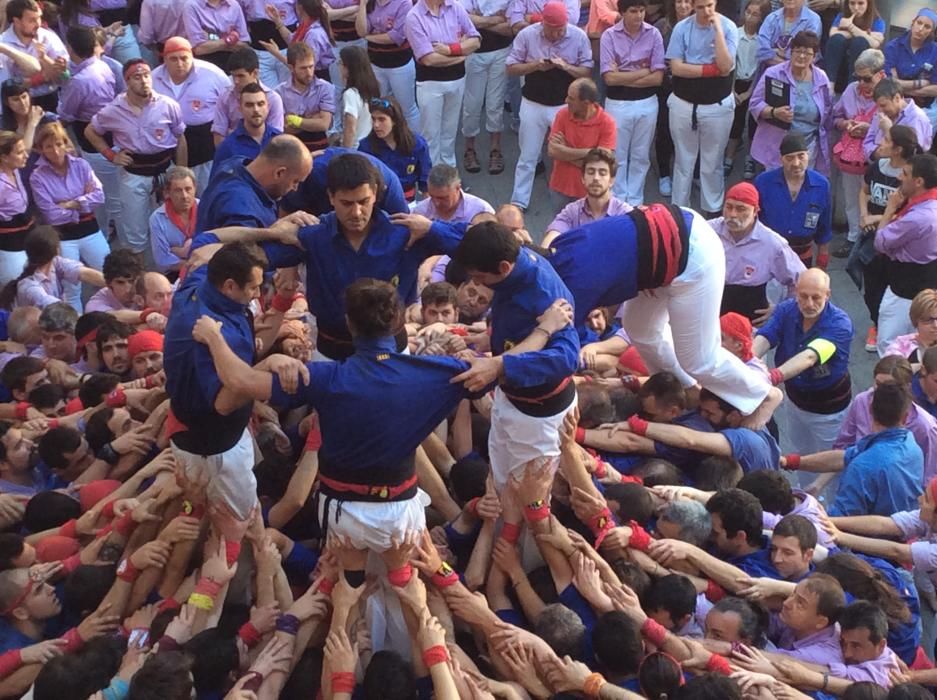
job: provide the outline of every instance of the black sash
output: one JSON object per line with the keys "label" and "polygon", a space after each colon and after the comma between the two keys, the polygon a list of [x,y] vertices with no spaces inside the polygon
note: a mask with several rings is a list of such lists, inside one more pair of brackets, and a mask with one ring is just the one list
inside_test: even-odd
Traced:
{"label": "black sash", "polygon": [[[316,349],[327,358],[337,361],[343,361],[354,354],[354,346],[350,333],[347,328],[325,328],[319,325],[317,337]],[[395,336],[398,353],[406,348],[408,344],[406,329],[402,329]]]}
{"label": "black sash", "polygon": [[125,168],[126,171],[134,175],[147,176],[157,176],[164,173],[170,166],[176,149],[169,149],[152,154],[133,154],[133,165]]}
{"label": "black sash", "polygon": [[459,80],[465,76],[465,66],[464,61],[454,65],[442,67],[436,67],[426,66],[417,62],[416,67],[416,82],[432,81],[447,82]]}
{"label": "black sash", "polygon": [[286,41],[282,37],[275,24],[270,19],[261,19],[248,22],[248,26],[251,40],[250,44],[256,51],[263,52],[267,50],[258,42],[262,41],[274,41],[281,50],[285,50],[288,46]]}
{"label": "black sash", "polygon": [[732,92],[734,81],[734,71],[727,76],[708,78],[687,78],[672,76],[673,93],[685,101],[699,105],[716,104],[720,102]]}
{"label": "black sash", "polygon": [[568,89],[574,78],[564,71],[553,68],[547,71],[531,73],[525,76],[525,81],[522,91],[523,97],[538,104],[549,106],[562,106],[565,102]]}
{"label": "black sash", "polygon": [[34,219],[27,210],[7,220],[0,221],[0,251],[9,252],[22,252],[24,249],[25,239],[29,233],[34,227],[35,223]]}
{"label": "black sash", "polygon": [[[69,124],[73,131],[80,147],[84,153],[98,153],[97,149],[86,138],[84,132],[90,122],[84,121],[74,121]],[[113,147],[113,135],[109,132],[102,136],[109,147]]]}
{"label": "black sash", "polygon": [[635,101],[658,95],[658,87],[644,87],[638,88],[626,86],[608,86],[606,92],[606,96],[610,99],[625,101]]}
{"label": "black sash", "polygon": [[480,46],[476,53],[486,53],[495,51],[511,46],[513,37],[500,34],[487,29],[480,29]]}
{"label": "black sash", "polygon": [[337,42],[351,42],[359,39],[355,25],[356,22],[344,20],[331,21],[332,34]]}
{"label": "black sash", "polygon": [[769,304],[766,295],[766,284],[751,286],[736,284],[726,284],[723,293],[720,315],[731,312],[735,312],[745,316],[750,320],[754,320],[757,310],[767,308]]}
{"label": "black sash", "polygon": [[[106,27],[118,21],[125,24],[128,24],[128,11],[126,7],[98,11],[96,14],[102,26]],[[129,30],[129,28],[125,28],[125,32]]]}
{"label": "black sash", "polygon": [[785,389],[789,400],[796,406],[804,411],[821,415],[830,415],[844,410],[849,404],[851,400],[851,379],[848,371],[841,379],[832,386],[822,390],[813,389],[801,390],[796,388],[789,382],[785,383]]}
{"label": "black sash", "polygon": [[888,260],[888,284],[896,295],[905,299],[913,299],[921,290],[937,288],[937,260],[924,264],[900,262],[895,260]]}
{"label": "black sash", "polygon": [[371,42],[367,43],[368,54],[372,64],[375,66],[387,69],[397,68],[405,65],[413,58],[413,54],[409,44],[406,39],[402,45],[383,44],[379,44]]}
{"label": "black sash", "polygon": [[80,218],[78,222],[61,225],[57,227],[61,240],[69,241],[78,240],[99,231],[98,223],[94,214],[89,214]]}
{"label": "black sash", "polygon": [[188,163],[189,167],[193,167],[213,161],[215,153],[215,146],[211,129],[214,122],[210,121],[204,124],[188,126],[185,130],[184,135],[186,139],[188,154]]}

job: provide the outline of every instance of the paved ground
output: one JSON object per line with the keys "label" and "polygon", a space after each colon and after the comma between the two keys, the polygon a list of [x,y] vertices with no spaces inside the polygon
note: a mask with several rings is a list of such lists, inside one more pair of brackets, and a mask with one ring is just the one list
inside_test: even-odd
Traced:
{"label": "paved ground", "polygon": [[[831,257],[830,273],[832,280],[833,302],[847,311],[854,322],[856,329],[851,352],[850,365],[855,391],[867,388],[872,382],[872,371],[878,355],[864,350],[865,337],[869,324],[868,315],[860,293],[844,271],[844,260]],[[505,171],[499,175],[487,174],[487,160],[488,144],[484,135],[479,136],[476,147],[482,167],[482,172],[474,174],[462,172],[463,184],[474,194],[487,200],[495,207],[509,201],[513,185],[513,172],[518,152],[516,133],[508,129],[503,136],[502,148],[505,158]],[[536,178],[530,206],[526,214],[527,228],[536,239],[544,233],[554,214],[550,201],[547,185],[547,173]],[[653,167],[649,174],[646,202],[662,201],[657,186],[657,176]],[[729,180],[733,182],[741,180],[742,159],[737,157],[735,170]],[[457,155],[461,161],[462,145],[461,136],[457,148]],[[838,233],[834,238],[834,246],[843,235]],[[506,125],[510,120],[510,115],[505,114]]]}

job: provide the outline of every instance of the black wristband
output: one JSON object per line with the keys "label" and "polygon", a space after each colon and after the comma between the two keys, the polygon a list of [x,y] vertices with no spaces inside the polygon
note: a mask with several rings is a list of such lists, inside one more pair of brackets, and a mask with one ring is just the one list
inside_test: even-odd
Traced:
{"label": "black wristband", "polygon": [[96,457],[112,466],[116,464],[120,458],[120,454],[112,447],[111,443],[107,443],[97,452]]}

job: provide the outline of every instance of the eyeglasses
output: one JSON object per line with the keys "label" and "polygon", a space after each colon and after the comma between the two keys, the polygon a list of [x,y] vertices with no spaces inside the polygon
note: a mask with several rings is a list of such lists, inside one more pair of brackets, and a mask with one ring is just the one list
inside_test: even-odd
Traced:
{"label": "eyeglasses", "polygon": [[937,317],[924,317],[918,320],[918,324],[920,325],[922,324],[937,325]]}
{"label": "eyeglasses", "polygon": [[386,109],[391,109],[391,104],[389,100],[381,98],[372,98],[370,101],[370,107],[376,107]]}
{"label": "eyeglasses", "polygon": [[876,77],[873,75],[870,76],[856,76],[856,77],[859,82],[866,83],[872,83]]}
{"label": "eyeglasses", "polygon": [[793,55],[808,56],[812,56],[815,54],[814,50],[806,48],[795,48],[797,49],[792,49],[791,54]]}

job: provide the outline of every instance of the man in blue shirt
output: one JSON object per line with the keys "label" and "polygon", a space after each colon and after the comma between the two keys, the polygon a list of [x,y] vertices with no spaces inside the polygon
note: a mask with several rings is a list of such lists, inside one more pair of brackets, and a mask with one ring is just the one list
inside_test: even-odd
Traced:
{"label": "man in blue shirt", "polygon": [[911,391],[914,402],[933,417],[937,418],[937,348],[928,348],[921,357],[921,366],[918,373],[912,377]]}
{"label": "man in blue shirt", "polygon": [[219,164],[235,157],[254,160],[272,138],[282,132],[267,125],[266,121],[269,111],[266,94],[259,84],[253,83],[244,87],[239,96],[239,106],[242,118],[233,132],[226,136],[216,148],[212,169],[212,176]]}
{"label": "man in blue shirt", "polygon": [[781,167],[761,173],[755,180],[761,204],[758,216],[761,222],[787,239],[792,249],[809,269],[813,263],[813,245],[817,247],[816,266],[825,270],[829,261],[829,243],[832,237],[832,198],[829,180],[823,175],[808,167],[810,158],[807,144],[802,135],[795,133],[788,133],[780,144]]}
{"label": "man in blue shirt", "polygon": [[240,158],[234,158],[219,164],[213,172],[211,180],[199,202],[196,227],[198,233],[228,226],[244,226],[262,228],[271,226],[278,218],[277,200],[296,189],[312,170],[312,159],[306,147],[294,136],[281,134],[271,139],[253,162]]}
{"label": "man in blue shirt", "polygon": [[780,303],[767,323],[759,331],[754,340],[753,351],[755,356],[764,357],[770,348],[775,348],[775,368],[770,371],[771,382],[776,385],[784,383],[788,400],[782,413],[787,417],[781,429],[799,452],[806,454],[830,449],[837,435],[851,399],[851,380],[848,368],[850,346],[854,331],[849,315],[831,303],[829,276],[821,270],[814,268],[803,273],[798,280],[795,290],[796,297]]}
{"label": "man in blue shirt", "polygon": [[922,488],[924,467],[923,454],[910,431],[904,427],[911,401],[907,388],[896,384],[881,384],[874,389],[871,407],[874,431],[845,450],[832,450],[804,456],[790,455],[785,458],[785,468],[813,472],[841,472],[840,484],[829,512],[831,516],[876,515],[890,517],[893,513],[915,509]]}

